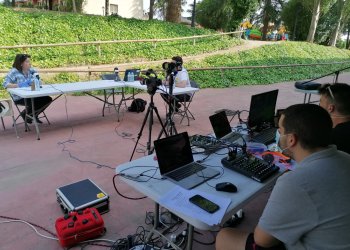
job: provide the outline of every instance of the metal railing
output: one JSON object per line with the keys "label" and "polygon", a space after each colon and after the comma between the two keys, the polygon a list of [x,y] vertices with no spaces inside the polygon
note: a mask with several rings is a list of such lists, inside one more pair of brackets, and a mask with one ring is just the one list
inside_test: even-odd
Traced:
{"label": "metal railing", "polygon": [[57,47],[76,46],[80,46],[95,45],[97,48],[99,56],[101,55],[101,45],[106,44],[130,43],[143,43],[147,42],[149,43],[153,43],[154,48],[156,48],[156,44],[160,42],[165,42],[181,40],[193,40],[193,45],[197,44],[196,43],[196,39],[212,37],[229,35],[242,33],[244,31],[236,31],[232,32],[218,33],[213,34],[203,35],[199,35],[187,37],[161,38],[163,39],[143,39],[121,40],[101,41],[79,42],[56,43],[54,44],[34,44],[20,45],[4,46],[0,46],[0,49],[22,49],[25,51],[30,48],[46,48]]}

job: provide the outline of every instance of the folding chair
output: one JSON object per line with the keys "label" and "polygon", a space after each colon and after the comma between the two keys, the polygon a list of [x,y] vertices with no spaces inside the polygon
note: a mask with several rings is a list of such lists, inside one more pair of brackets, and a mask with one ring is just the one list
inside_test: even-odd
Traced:
{"label": "folding chair", "polygon": [[[111,105],[107,104],[109,98],[112,97],[113,103],[115,103],[115,94],[121,94],[123,99],[123,94],[124,94],[123,90],[118,88],[115,88],[111,89],[103,90],[104,92],[104,102],[102,110],[102,114],[104,117],[104,111],[106,107],[109,108],[110,108]],[[102,74],[101,77],[102,80],[115,80],[116,76],[115,74]],[[124,103],[125,107],[127,107],[126,104],[125,100]]]}
{"label": "folding chair", "polygon": [[[21,115],[21,112],[25,111],[26,109],[24,104],[16,104],[14,100],[13,99],[12,95],[10,95],[13,102],[19,114],[15,119],[14,123],[15,125],[17,121],[20,116],[23,120],[25,125],[25,132],[30,131],[27,121],[27,117],[25,114],[24,119]],[[48,119],[44,111],[41,111],[42,115],[39,117],[37,118],[45,118],[48,124],[51,125],[51,124]],[[22,110],[18,107],[20,106],[23,107]],[[45,106],[44,108],[46,108]]]}
{"label": "folding chair", "polygon": [[[181,116],[182,116],[180,123],[182,123],[183,120],[186,116],[186,118],[188,122],[188,127],[190,124],[190,119],[191,119],[195,120],[194,116],[190,110],[189,108],[193,100],[195,93],[196,92],[193,92],[189,100],[181,101],[179,101],[183,108],[179,109],[179,111],[175,113],[178,114]],[[199,86],[196,82],[191,80],[190,83],[191,87],[195,88],[199,88]]]}
{"label": "folding chair", "polygon": [[18,134],[17,127],[16,123],[12,106],[12,100],[8,99],[2,99],[4,100],[0,100],[0,116],[2,124],[4,130],[6,129],[5,126],[4,122],[3,117],[7,116],[11,116],[13,120],[13,124],[15,131],[17,139],[18,138],[19,138]]}

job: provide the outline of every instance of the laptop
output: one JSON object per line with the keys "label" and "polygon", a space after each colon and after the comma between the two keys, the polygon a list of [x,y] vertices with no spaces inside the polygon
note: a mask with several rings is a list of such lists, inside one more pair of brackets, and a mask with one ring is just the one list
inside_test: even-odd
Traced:
{"label": "laptop", "polygon": [[189,139],[187,132],[181,133],[154,141],[154,146],[159,166],[160,174],[171,181],[186,189],[191,189],[220,174],[220,172],[209,167],[206,167],[198,163],[194,162]]}
{"label": "laptop", "polygon": [[250,105],[248,121],[248,126],[254,133],[252,137],[251,136],[251,141],[262,143],[267,145],[274,142],[276,130],[274,118],[275,118],[275,111],[278,93],[278,90],[274,90],[272,91],[266,92],[255,95],[252,96]]}
{"label": "laptop", "polygon": [[124,81],[128,81],[128,74],[132,72],[133,74],[134,72],[134,81],[138,81],[139,80],[139,76],[141,71],[140,69],[126,69],[124,76],[124,80],[123,78]]}
{"label": "laptop", "polygon": [[241,134],[232,131],[231,127],[226,114],[224,110],[208,117],[210,121],[216,138],[227,141],[232,142],[233,142],[241,138]]}

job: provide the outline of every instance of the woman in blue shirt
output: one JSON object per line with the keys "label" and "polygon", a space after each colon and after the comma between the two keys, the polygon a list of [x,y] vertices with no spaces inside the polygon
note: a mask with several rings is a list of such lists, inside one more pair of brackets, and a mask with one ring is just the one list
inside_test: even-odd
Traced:
{"label": "woman in blue shirt", "polygon": [[[13,63],[13,67],[7,75],[3,84],[4,88],[10,88],[27,87],[31,86],[34,77],[33,76],[34,73],[37,73],[35,69],[31,67],[30,55],[24,54],[17,54]],[[38,115],[46,109],[52,101],[52,98],[48,96],[38,97],[34,98],[34,104],[36,111],[35,115],[38,123],[43,123],[38,119]],[[15,95],[11,95],[15,103],[21,105],[25,105],[24,99]],[[27,105],[26,109],[28,114],[32,116],[32,108],[31,99],[27,99]],[[25,110],[20,114],[24,120],[25,117]],[[27,118],[27,123],[31,123],[33,121]]]}

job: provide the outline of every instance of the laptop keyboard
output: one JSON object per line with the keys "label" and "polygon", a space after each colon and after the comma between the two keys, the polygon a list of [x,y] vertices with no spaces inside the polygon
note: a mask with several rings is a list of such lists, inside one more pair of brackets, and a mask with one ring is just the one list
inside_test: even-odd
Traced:
{"label": "laptop keyboard", "polygon": [[274,128],[268,128],[268,129],[261,131],[259,134],[252,136],[251,141],[252,141],[265,144],[266,145],[267,145],[274,142],[275,141],[276,131],[278,129]]}
{"label": "laptop keyboard", "polygon": [[202,170],[206,168],[205,167],[197,163],[193,162],[187,166],[172,172],[167,174],[167,176],[177,181],[180,181]]}
{"label": "laptop keyboard", "polygon": [[242,137],[242,135],[238,133],[232,132],[231,132],[229,137],[225,139],[222,139],[229,142],[234,142]]}

